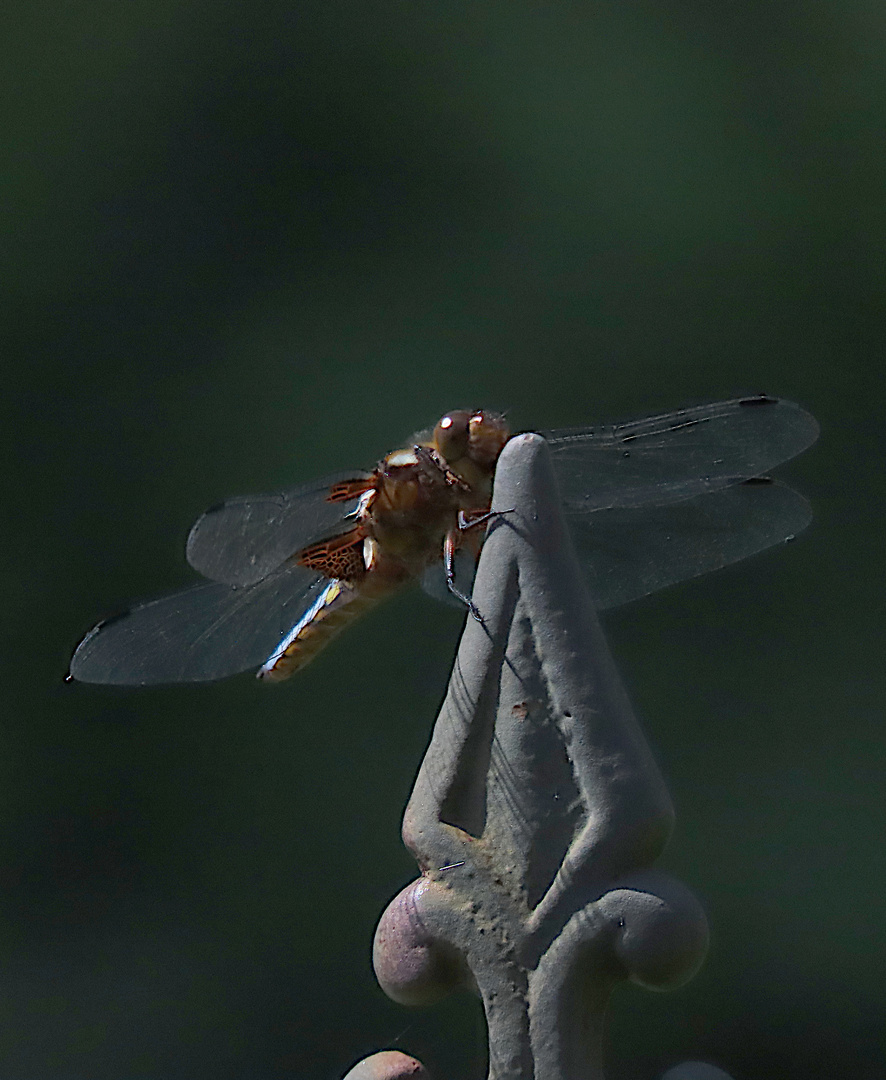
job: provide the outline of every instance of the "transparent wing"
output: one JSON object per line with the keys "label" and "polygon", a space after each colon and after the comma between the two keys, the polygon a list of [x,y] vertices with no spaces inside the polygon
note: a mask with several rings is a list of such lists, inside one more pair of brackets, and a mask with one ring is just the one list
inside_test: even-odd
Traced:
{"label": "transparent wing", "polygon": [[258,667],[267,659],[328,580],[303,566],[286,565],[252,586],[239,587],[221,583],[204,583],[160,599],[135,606],[123,614],[98,624],[80,644],[71,661],[70,675],[80,682],[125,685],[139,685],[210,681]]}
{"label": "transparent wing", "polygon": [[613,608],[671,585],[738,561],[797,535],[809,524],[812,516],[808,502],[787,486],[771,481],[749,481],[681,501],[652,506],[603,508],[592,513],[566,513],[566,519],[597,610]]}
{"label": "transparent wing", "polygon": [[816,440],[819,428],[814,418],[794,403],[762,395],[705,405],[621,424],[541,432],[550,444],[565,510],[589,512],[607,507],[633,507],[678,501],[722,488],[765,473],[804,450]]}
{"label": "transparent wing", "polygon": [[205,577],[215,581],[247,586],[261,580],[297,551],[311,543],[334,536],[354,526],[347,518],[357,507],[357,500],[330,503],[327,498],[331,485],[341,481],[368,477],[372,474],[352,471],[327,477],[282,493],[232,498],[209,509],[197,520],[188,537],[186,553],[189,564]]}

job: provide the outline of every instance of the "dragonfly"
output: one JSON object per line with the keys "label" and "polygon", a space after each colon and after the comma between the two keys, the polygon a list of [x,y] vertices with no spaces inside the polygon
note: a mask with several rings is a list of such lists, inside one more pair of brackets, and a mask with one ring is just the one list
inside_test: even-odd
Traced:
{"label": "dragonfly", "polygon": [[[483,409],[451,411],[405,446],[385,456],[373,470],[339,473],[280,493],[232,498],[207,510],[189,531],[187,561],[206,580],[173,594],[134,607],[93,627],[72,657],[69,678],[86,683],[137,685],[207,682],[252,670],[269,682],[282,681],[305,666],[351,621],[413,581],[420,580],[428,593],[463,604],[481,619],[467,594],[490,510],[496,461],[511,434],[503,415]],[[597,610],[607,610],[748,557],[801,532],[812,518],[804,497],[767,474],[811,445],[819,433],[815,418],[791,401],[759,394],[624,422],[539,432],[549,443],[567,522]]]}

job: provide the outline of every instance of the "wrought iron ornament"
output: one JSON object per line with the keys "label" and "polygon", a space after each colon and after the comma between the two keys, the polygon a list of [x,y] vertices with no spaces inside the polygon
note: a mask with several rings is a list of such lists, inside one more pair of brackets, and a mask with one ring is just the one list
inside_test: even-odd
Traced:
{"label": "wrought iron ornament", "polygon": [[[468,618],[443,705],[403,820],[403,836],[423,873],[391,902],[378,924],[374,946],[374,968],[385,993],[403,1004],[428,1004],[457,989],[472,989],[482,998],[489,1034],[489,1080],[599,1080],[602,1076],[602,1021],[609,994],[621,979],[659,990],[680,986],[696,972],[706,954],[708,935],[704,912],[686,886],[651,868],[673,828],[673,807],[613,663],[565,527],[548,447],[538,435],[523,435],[508,443],[497,466],[493,510],[509,511],[492,520],[472,594],[483,621]],[[397,1051],[366,1057],[347,1076],[377,1080],[426,1075],[420,1063]]]}

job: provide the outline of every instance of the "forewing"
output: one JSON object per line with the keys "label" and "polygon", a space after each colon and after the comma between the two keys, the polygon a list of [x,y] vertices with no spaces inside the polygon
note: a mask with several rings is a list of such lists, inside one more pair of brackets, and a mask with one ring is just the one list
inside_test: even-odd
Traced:
{"label": "forewing", "polygon": [[634,507],[680,501],[761,475],[801,452],[815,441],[819,428],[814,418],[794,403],[761,395],[705,405],[630,422],[579,429],[563,429],[542,433],[550,445],[566,510],[588,512],[607,507]]}
{"label": "forewing", "polygon": [[347,480],[362,478],[369,479],[371,474],[352,471],[324,478],[283,493],[232,498],[209,509],[199,518],[191,530],[187,543],[187,558],[190,565],[205,577],[215,581],[247,586],[261,580],[304,546],[348,531],[355,523],[347,518],[356,508],[358,499],[330,502],[328,496],[332,485]]}
{"label": "forewing", "polygon": [[616,507],[580,514],[565,514],[596,607],[600,610],[613,608],[683,580],[689,579],[738,561],[797,535],[809,524],[812,515],[808,502],[787,486],[771,481],[738,484],[682,501],[638,508]]}
{"label": "forewing", "polygon": [[302,566],[286,565],[252,586],[240,587],[216,582],[201,584],[157,600],[135,606],[123,614],[98,624],[84,639],[72,658],[70,674],[80,682],[126,685],[143,685],[210,681],[260,667],[314,599],[327,579]]}

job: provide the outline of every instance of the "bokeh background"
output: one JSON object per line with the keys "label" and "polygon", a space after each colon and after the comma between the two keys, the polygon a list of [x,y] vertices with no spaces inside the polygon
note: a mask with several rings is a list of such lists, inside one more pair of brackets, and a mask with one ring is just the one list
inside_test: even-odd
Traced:
{"label": "bokeh background", "polygon": [[645,1080],[685,1057],[711,1060],[743,1080],[861,1080],[884,1076],[883,887],[883,333],[886,220],[886,8],[866,0],[529,2],[134,0],[30,0],[4,8],[2,130],[3,719],[0,728],[0,1076],[24,1080],[334,1079],[365,1053],[394,1044],[418,1055],[442,1078],[483,1076],[480,1008],[468,998],[413,1012],[386,1001],[370,972],[371,933],[384,904],[415,872],[398,838],[400,816],[446,684],[461,618],[415,592],[367,618],[291,684],[269,689],[246,676],[208,687],[116,691],[62,684],[70,651],[98,617],[191,580],[182,552],[188,526],[206,506],[227,495],[290,485],[338,467],[365,466],[450,407],[507,407],[516,428],[577,425],[762,390],[803,402],[822,421],[821,443],[782,473],[814,502],[815,524],[797,543],[612,614],[606,622],[615,655],[671,787],[679,824],[664,863],[704,899],[714,931],[709,962],[692,984],[668,996],[626,988],[615,995],[607,1050],[611,1077]]}

